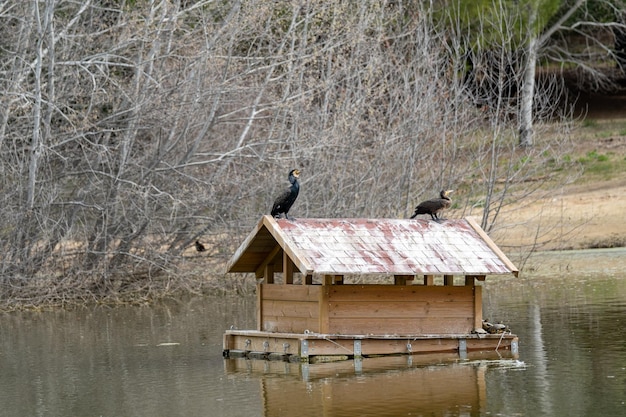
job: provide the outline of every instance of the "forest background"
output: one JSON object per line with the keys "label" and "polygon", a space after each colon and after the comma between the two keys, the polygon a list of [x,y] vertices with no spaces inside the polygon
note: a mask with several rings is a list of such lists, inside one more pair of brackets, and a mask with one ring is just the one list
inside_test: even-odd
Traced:
{"label": "forest background", "polygon": [[[600,104],[612,103],[609,112],[623,104],[610,101],[626,90],[626,23],[624,0],[321,1],[109,0],[31,0],[0,2],[0,254],[0,306],[5,309],[94,302],[147,301],[181,292],[246,291],[250,284],[245,277],[223,279],[225,261],[269,208],[292,168],[302,169],[302,191],[291,213],[296,217],[408,217],[419,201],[436,196],[441,188],[455,188],[454,205],[448,216],[476,216],[485,230],[519,263],[534,250],[572,248],[572,237],[591,220],[577,212],[574,219],[562,202],[556,213],[547,213],[557,189],[562,197],[572,184],[580,187],[584,178],[619,183],[626,164],[623,124],[606,124],[587,117]],[[613,222],[613,235],[582,246],[624,245],[624,237]],[[206,252],[194,252],[196,239],[208,247]]]}

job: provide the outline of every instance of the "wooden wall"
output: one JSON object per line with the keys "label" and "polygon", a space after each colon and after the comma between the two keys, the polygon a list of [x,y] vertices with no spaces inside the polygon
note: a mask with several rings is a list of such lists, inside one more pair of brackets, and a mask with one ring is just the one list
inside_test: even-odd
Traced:
{"label": "wooden wall", "polygon": [[480,288],[472,285],[460,286],[386,285],[305,285],[260,284],[258,291],[259,297],[257,308],[258,330],[288,333],[301,333],[307,330],[318,333],[340,334],[389,335],[468,334],[482,321]]}
{"label": "wooden wall", "polygon": [[412,334],[468,334],[474,327],[473,286],[403,286],[381,285],[345,285],[330,287],[329,300],[329,326],[328,333],[335,334],[395,335]]}
{"label": "wooden wall", "polygon": [[322,286],[305,285],[259,284],[257,290],[257,329],[263,331],[290,333],[302,333],[306,330],[313,332],[320,332],[319,323],[319,315],[320,307],[319,300]]}

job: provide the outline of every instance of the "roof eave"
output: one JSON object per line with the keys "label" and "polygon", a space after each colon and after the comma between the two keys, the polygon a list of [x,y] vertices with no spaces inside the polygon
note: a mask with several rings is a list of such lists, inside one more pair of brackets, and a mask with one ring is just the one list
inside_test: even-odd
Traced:
{"label": "roof eave", "polygon": [[[226,266],[226,273],[233,272],[232,269],[251,245],[258,233],[264,225],[262,218],[257,224],[255,228],[251,231],[232,256],[228,262]],[[247,271],[250,272],[255,272],[253,271]]]}
{"label": "roof eave", "polygon": [[[501,250],[495,243],[480,226],[473,217],[468,216],[464,218],[468,223],[474,230],[483,240],[489,247],[510,270],[512,274],[516,277],[520,274],[518,269]],[[489,274],[493,276],[493,273]]]}
{"label": "roof eave", "polygon": [[305,275],[309,275],[314,273],[314,269],[305,256],[296,248],[294,243],[291,240],[282,230],[274,218],[268,215],[264,215],[262,221],[274,238],[301,273]]}
{"label": "roof eave", "polygon": [[[308,261],[294,246],[295,246],[289,237],[284,234],[274,218],[268,215],[264,215],[253,230],[248,235],[235,252],[229,261],[226,266],[226,273],[231,273],[239,260],[252,244],[259,233],[263,228],[267,229],[277,243],[286,253],[301,273],[305,275],[314,274],[313,268]],[[260,266],[258,265],[248,271],[236,271],[239,272],[246,272],[253,273]]]}

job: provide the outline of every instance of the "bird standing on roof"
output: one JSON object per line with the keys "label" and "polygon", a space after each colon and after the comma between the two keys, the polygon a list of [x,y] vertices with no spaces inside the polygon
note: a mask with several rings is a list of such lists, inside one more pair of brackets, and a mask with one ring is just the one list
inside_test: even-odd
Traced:
{"label": "bird standing on roof", "polygon": [[298,196],[300,187],[298,179],[300,175],[300,170],[294,169],[289,172],[289,182],[292,184],[278,196],[274,202],[271,212],[271,215],[276,218],[279,218],[281,213],[284,213],[286,219],[289,219],[288,212]]}
{"label": "bird standing on roof", "polygon": [[418,204],[413,215],[409,218],[414,219],[418,214],[430,214],[431,218],[436,221],[440,220],[439,216],[439,212],[450,207],[451,201],[449,194],[453,192],[453,190],[442,190],[440,193],[440,198],[432,199],[424,201]]}

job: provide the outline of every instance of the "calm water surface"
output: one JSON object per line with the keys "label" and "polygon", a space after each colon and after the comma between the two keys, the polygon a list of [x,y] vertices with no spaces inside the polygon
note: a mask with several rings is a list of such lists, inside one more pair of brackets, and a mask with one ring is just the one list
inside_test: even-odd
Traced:
{"label": "calm water surface", "polygon": [[626,250],[622,250],[573,252],[536,256],[527,264],[535,276],[508,279],[488,278],[484,290],[484,313],[486,318],[507,323],[520,338],[520,360],[500,359],[493,353],[460,361],[454,355],[410,356],[368,359],[330,364],[301,365],[292,363],[222,359],[222,334],[227,327],[254,328],[254,299],[208,298],[169,303],[149,308],[97,308],[74,311],[0,314],[0,416],[213,416],[217,417],[254,416],[609,416],[626,415],[626,278],[623,274]]}

